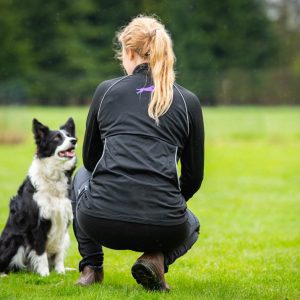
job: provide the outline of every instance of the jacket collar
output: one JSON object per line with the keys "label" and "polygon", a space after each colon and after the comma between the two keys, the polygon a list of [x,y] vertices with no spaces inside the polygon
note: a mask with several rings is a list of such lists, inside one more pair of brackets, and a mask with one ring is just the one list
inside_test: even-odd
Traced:
{"label": "jacket collar", "polygon": [[134,72],[133,70],[133,74],[142,73],[146,74],[147,73],[150,71],[149,65],[148,63],[145,63],[141,64],[135,67]]}

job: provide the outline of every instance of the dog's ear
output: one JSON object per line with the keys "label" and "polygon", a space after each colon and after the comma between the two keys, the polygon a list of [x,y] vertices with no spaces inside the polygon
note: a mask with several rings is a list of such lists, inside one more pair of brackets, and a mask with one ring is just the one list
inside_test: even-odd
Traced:
{"label": "dog's ear", "polygon": [[35,140],[37,144],[46,136],[49,132],[50,131],[48,127],[39,122],[37,119],[33,119],[33,131]]}
{"label": "dog's ear", "polygon": [[61,130],[65,130],[66,131],[73,137],[75,137],[75,125],[74,121],[72,117],[70,117],[65,124],[60,127]]}

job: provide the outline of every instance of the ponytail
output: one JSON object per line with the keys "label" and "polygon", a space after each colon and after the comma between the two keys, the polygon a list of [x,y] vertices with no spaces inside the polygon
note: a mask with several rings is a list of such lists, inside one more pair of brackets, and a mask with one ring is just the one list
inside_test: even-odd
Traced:
{"label": "ponytail", "polygon": [[149,65],[151,72],[154,86],[154,90],[152,91],[151,98],[148,108],[148,115],[155,120],[158,125],[159,121],[159,117],[165,114],[171,106],[173,98],[173,86],[175,79],[174,65],[175,57],[172,46],[172,41],[164,26],[156,19],[152,17],[139,16],[135,18],[117,35],[119,42],[123,44],[126,49],[132,49],[138,53]]}
{"label": "ponytail", "polygon": [[171,106],[173,98],[173,86],[175,79],[175,74],[173,68],[175,57],[172,48],[172,43],[170,38],[164,28],[155,30],[155,34],[152,42],[150,46],[149,63],[152,75],[153,81],[155,87],[152,93],[151,98],[148,109],[148,113],[151,118],[155,119],[157,124],[159,117],[165,114]]}

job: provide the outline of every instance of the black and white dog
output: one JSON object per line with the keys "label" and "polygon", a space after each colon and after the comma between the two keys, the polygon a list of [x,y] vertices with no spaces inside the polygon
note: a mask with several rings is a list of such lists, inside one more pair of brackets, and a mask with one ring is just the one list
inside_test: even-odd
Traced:
{"label": "black and white dog", "polygon": [[65,273],[64,260],[65,250],[69,243],[68,227],[72,220],[72,211],[70,197],[70,189],[71,177],[76,164],[75,148],[77,141],[75,134],[75,125],[73,119],[69,118],[67,122],[57,131],[52,131],[34,118],[33,123],[33,131],[37,150],[29,170],[28,175],[19,189],[16,196],[11,199],[8,219],[0,238],[0,272],[8,272],[12,270],[17,270],[26,268],[43,276],[48,276],[52,267],[59,273]]}

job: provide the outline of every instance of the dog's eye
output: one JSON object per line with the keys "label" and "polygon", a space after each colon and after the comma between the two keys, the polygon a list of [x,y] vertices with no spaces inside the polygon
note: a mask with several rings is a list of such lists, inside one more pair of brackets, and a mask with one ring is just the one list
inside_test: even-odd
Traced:
{"label": "dog's eye", "polygon": [[54,137],[54,141],[60,141],[62,139],[62,135],[60,134],[59,134]]}

